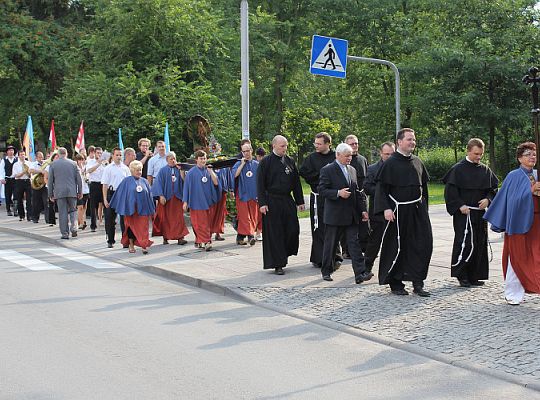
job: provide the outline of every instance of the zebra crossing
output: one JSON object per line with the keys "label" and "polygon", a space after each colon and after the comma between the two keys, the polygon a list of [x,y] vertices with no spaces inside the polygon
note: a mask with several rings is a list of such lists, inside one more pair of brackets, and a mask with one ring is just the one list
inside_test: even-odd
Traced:
{"label": "zebra crossing", "polygon": [[[0,267],[5,267],[14,264],[25,269],[32,271],[73,270],[78,268],[82,265],[85,268],[89,268],[97,270],[113,270],[127,267],[121,264],[101,259],[75,250],[59,247],[34,248],[27,250],[17,249],[17,250],[5,248],[6,246],[0,249]],[[46,258],[48,261],[41,259]],[[40,257],[37,257],[38,253]],[[49,257],[43,257],[45,255]]]}

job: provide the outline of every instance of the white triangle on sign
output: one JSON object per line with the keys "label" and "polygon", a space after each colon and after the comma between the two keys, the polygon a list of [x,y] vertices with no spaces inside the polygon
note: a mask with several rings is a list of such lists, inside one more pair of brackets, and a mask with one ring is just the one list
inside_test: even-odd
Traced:
{"label": "white triangle on sign", "polygon": [[329,40],[313,64],[312,68],[328,70],[332,70],[338,72],[346,72],[342,64],[337,52],[335,51],[335,47],[331,39]]}

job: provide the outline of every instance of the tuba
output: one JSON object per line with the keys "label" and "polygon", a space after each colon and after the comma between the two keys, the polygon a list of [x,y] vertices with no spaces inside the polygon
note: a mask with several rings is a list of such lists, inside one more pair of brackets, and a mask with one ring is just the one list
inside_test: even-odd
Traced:
{"label": "tuba", "polygon": [[45,180],[43,172],[47,166],[51,163],[56,153],[55,151],[42,165],[40,169],[41,169],[41,171],[32,176],[31,179],[30,184],[31,182],[31,188],[35,190],[38,190],[42,189],[45,185]]}

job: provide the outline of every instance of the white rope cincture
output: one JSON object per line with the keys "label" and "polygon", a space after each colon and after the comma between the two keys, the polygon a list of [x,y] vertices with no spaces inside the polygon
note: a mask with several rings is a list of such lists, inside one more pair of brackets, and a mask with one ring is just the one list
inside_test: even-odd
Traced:
{"label": "white rope cincture", "polygon": [[[452,267],[456,266],[460,264],[463,258],[463,254],[466,244],[466,240],[470,228],[471,237],[470,242],[471,240],[471,248],[470,252],[468,256],[465,260],[465,263],[469,262],[470,259],[474,251],[474,236],[470,214],[470,211],[467,215],[466,223],[464,233],[464,237],[461,246],[461,251],[459,255],[456,263],[452,264]],[[478,207],[466,206],[471,210],[483,210]]]}
{"label": "white rope cincture", "polygon": [[318,193],[312,191],[311,194],[314,195],[313,210],[314,208],[314,231],[318,229],[319,225],[318,220],[318,207],[317,205]]}
{"label": "white rope cincture", "polygon": [[[400,238],[399,215],[399,205],[408,205],[423,201],[422,200],[422,196],[415,200],[410,201],[402,202],[397,201],[392,195],[389,195],[390,199],[395,202],[395,207],[393,211],[395,215],[395,219],[397,231],[397,252],[395,257],[388,271],[388,275],[391,272],[399,256],[401,248],[400,244]],[[385,229],[382,236],[381,243],[379,250],[379,254],[381,252],[387,230],[391,221],[387,221]]]}

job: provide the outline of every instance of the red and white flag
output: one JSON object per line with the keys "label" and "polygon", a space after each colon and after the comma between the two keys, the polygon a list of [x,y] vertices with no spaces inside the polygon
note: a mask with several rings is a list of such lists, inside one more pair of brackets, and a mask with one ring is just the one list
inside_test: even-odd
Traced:
{"label": "red and white flag", "polygon": [[49,146],[47,146],[53,150],[53,151],[56,150],[57,145],[56,140],[54,124],[54,120],[53,118],[51,125],[49,139],[48,138],[49,144],[48,142]]}
{"label": "red and white flag", "polygon": [[78,153],[80,153],[80,150],[85,148],[84,131],[83,121],[81,121],[81,123],[78,134],[74,150]]}

